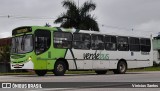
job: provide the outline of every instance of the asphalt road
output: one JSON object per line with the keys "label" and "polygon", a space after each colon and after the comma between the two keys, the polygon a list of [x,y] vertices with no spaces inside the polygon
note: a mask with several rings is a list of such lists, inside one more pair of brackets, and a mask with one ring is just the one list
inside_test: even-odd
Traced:
{"label": "asphalt road", "polygon": [[67,74],[64,76],[55,76],[51,74],[41,77],[40,77],[36,75],[5,75],[0,76],[0,82],[160,82],[160,71],[155,71],[157,72],[128,72],[125,74],[111,74],[101,75],[97,75],[93,73],[94,74]]}
{"label": "asphalt road", "polygon": [[[160,91],[160,84],[156,82],[160,82],[160,71],[155,71],[157,72],[128,72],[125,74],[108,74],[104,75],[88,74],[67,74],[64,76],[55,76],[51,74],[47,75],[43,77],[39,77],[36,75],[14,75],[0,76],[0,82],[24,82],[22,83],[29,82],[34,82],[32,83],[41,82],[55,82],[53,83],[48,83],[51,85],[56,85],[55,83],[59,82],[59,84],[67,86],[71,86],[67,84],[74,84],[75,87],[66,88],[68,87],[58,88],[53,88],[35,89],[19,89],[17,90],[20,91],[89,91],[87,90],[96,91]],[[143,86],[148,84],[148,82],[151,82],[150,85],[154,85],[159,87],[159,88],[152,87],[148,88],[149,87],[142,87],[144,88],[139,87],[134,88],[133,85],[137,85],[139,83]],[[11,91],[8,89],[0,89],[0,91],[2,90],[5,91]],[[76,82],[81,83],[81,84],[76,85]],[[18,89],[13,89],[12,91],[16,90]],[[65,84],[63,83],[66,82]],[[80,86],[78,87],[75,86]],[[146,83],[143,83],[144,82]]]}

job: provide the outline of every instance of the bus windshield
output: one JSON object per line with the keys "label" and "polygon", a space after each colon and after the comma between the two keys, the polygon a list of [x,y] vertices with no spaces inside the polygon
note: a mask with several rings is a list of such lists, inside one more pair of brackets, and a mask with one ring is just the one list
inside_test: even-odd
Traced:
{"label": "bus windshield", "polygon": [[32,35],[22,35],[24,36],[13,37],[12,40],[12,44],[11,51],[12,55],[14,53],[22,54],[24,53],[31,52],[33,49],[33,39]]}

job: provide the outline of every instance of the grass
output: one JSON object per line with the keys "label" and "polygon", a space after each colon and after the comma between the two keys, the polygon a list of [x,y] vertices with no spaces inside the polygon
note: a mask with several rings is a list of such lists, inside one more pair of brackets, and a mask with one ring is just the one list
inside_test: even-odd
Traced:
{"label": "grass", "polygon": [[132,69],[127,70],[130,72],[135,72],[148,71],[160,71],[160,66],[158,67],[150,67],[144,68]]}
{"label": "grass", "polygon": [[[138,72],[151,71],[160,71],[160,66],[156,67],[150,67],[144,68],[132,69],[126,70],[129,72]],[[0,73],[0,75],[32,75],[36,73],[30,72],[16,72],[18,73],[13,72],[11,73]],[[84,74],[95,73],[95,71],[66,71],[66,74]],[[53,72],[49,72],[46,74],[53,74]]]}
{"label": "grass", "polygon": [[[0,75],[32,75],[36,73],[31,72],[13,72],[11,73],[0,73]],[[96,73],[93,71],[66,71],[65,75],[66,74],[83,74]],[[48,74],[52,74],[54,73],[50,71],[48,72],[46,73]]]}
{"label": "grass", "polygon": [[31,73],[27,72],[23,72],[15,73],[11,72],[13,73],[0,73],[0,75],[31,75]]}

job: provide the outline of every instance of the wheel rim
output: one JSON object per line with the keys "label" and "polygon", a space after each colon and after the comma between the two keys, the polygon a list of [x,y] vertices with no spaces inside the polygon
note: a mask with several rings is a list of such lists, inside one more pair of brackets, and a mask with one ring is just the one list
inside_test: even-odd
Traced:
{"label": "wheel rim", "polygon": [[127,69],[126,68],[124,64],[121,64],[120,67],[120,71],[123,72]]}
{"label": "wheel rim", "polygon": [[57,71],[61,72],[65,69],[64,68],[62,64],[58,64],[57,67]]}

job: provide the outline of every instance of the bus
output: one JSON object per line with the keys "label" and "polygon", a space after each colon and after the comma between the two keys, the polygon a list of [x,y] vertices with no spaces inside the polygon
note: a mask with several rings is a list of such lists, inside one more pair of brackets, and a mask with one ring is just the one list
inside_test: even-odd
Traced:
{"label": "bus", "polygon": [[59,76],[63,76],[67,70],[72,71],[87,71],[91,70],[96,72],[98,74],[106,74],[108,70],[112,70],[116,74],[124,74],[127,69],[136,68],[148,67],[153,65],[153,53],[151,39],[153,38],[148,38],[131,36],[111,35],[100,32],[82,30],[72,29],[67,29],[56,27],[31,26],[25,26],[16,28],[12,32],[12,42],[10,60],[11,58],[11,69],[23,69],[34,70],[38,76],[43,76],[49,71],[53,71],[54,75]]}
{"label": "bus", "polygon": [[153,41],[153,60],[156,66],[157,63],[157,65],[160,64],[160,35],[159,35],[155,37],[154,37],[152,41]]}

